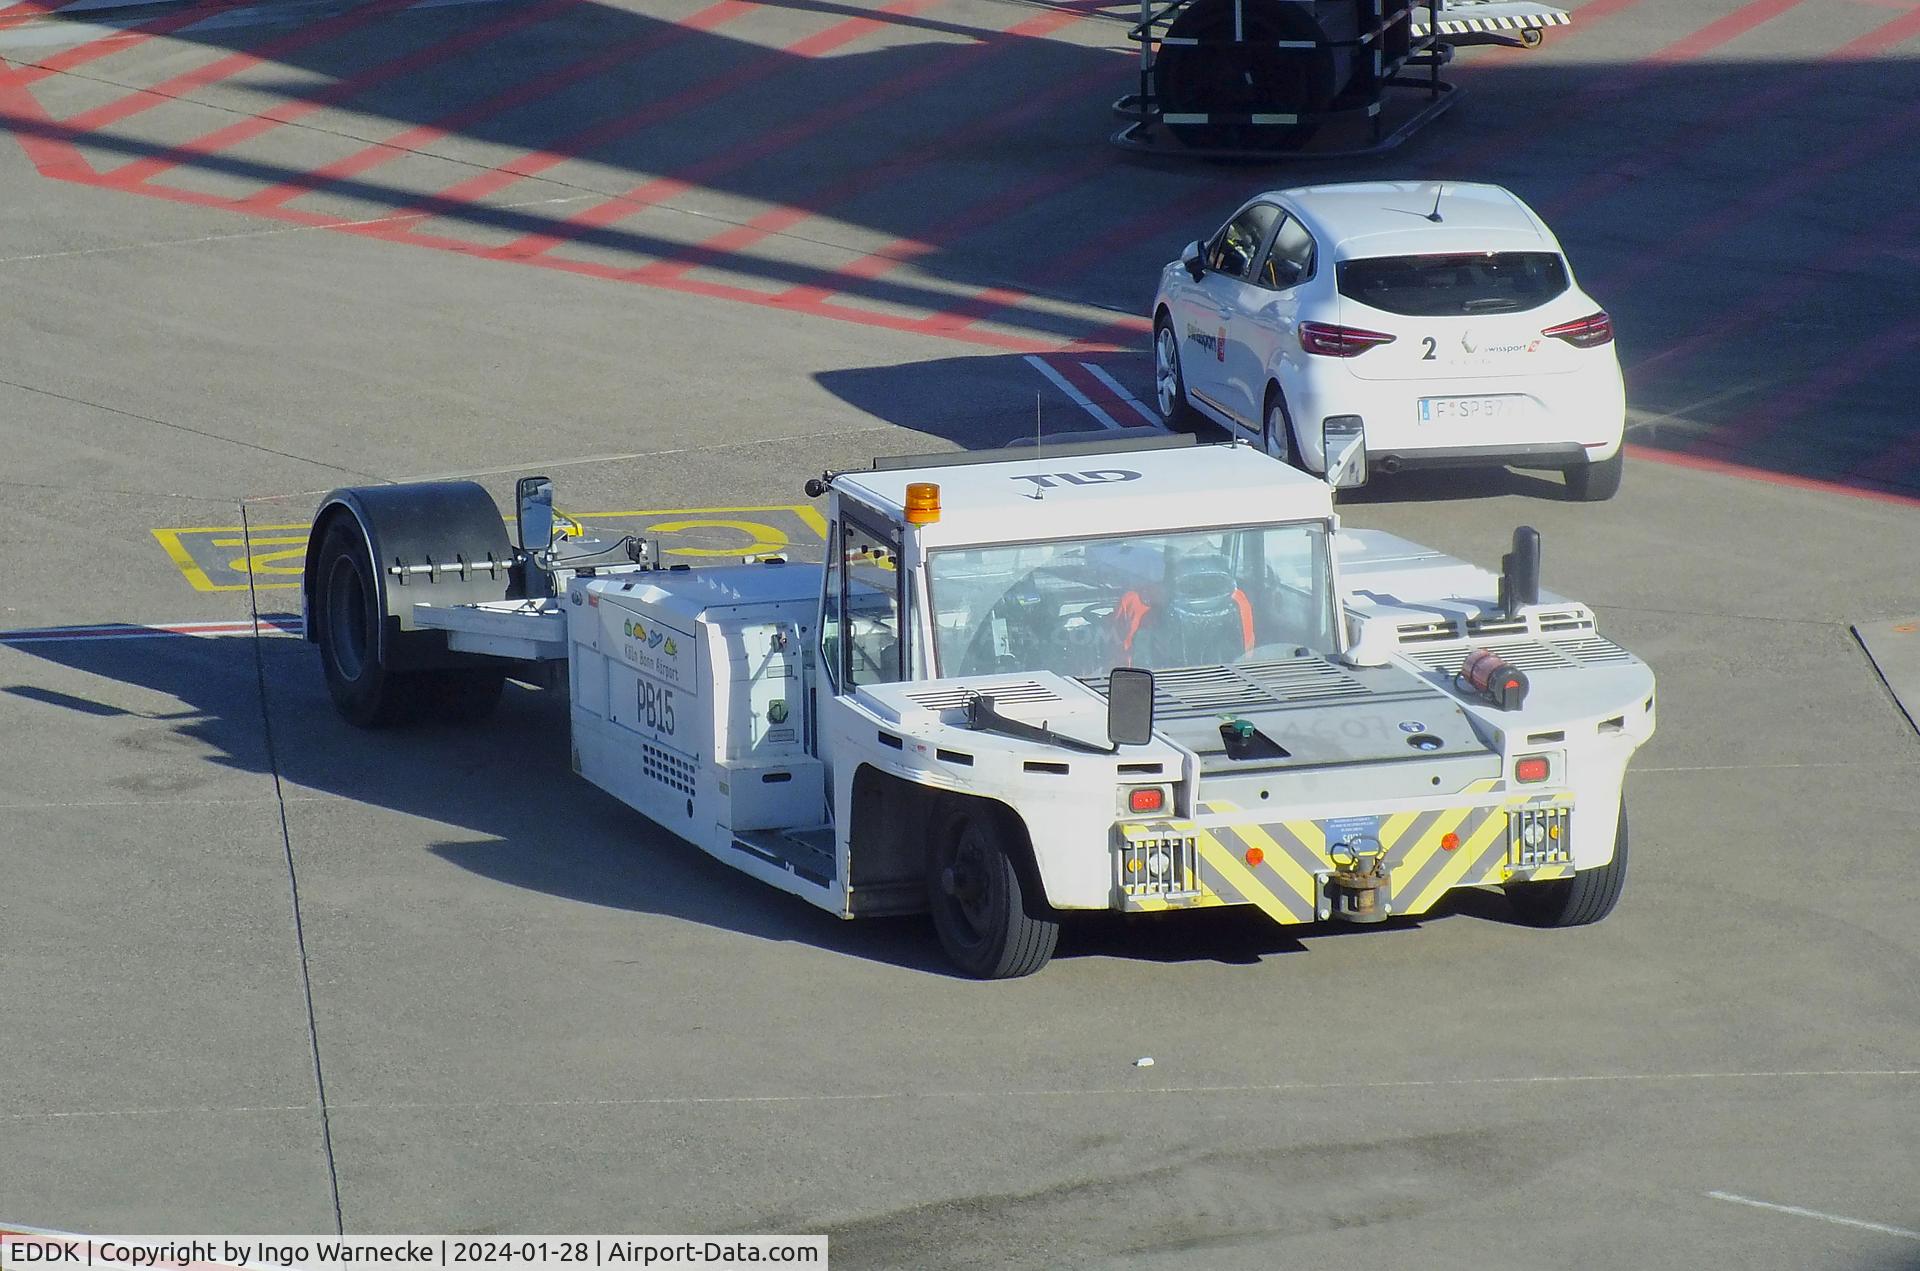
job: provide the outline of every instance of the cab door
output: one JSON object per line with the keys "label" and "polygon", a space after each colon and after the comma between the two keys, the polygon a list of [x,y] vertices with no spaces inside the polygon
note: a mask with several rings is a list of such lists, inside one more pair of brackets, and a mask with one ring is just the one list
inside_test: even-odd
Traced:
{"label": "cab door", "polygon": [[832,736],[853,730],[851,699],[859,685],[895,682],[907,678],[911,655],[905,639],[906,577],[898,532],[885,521],[843,506],[839,517],[830,525],[818,649],[818,673],[814,678],[813,752],[825,767],[831,814],[837,814]]}

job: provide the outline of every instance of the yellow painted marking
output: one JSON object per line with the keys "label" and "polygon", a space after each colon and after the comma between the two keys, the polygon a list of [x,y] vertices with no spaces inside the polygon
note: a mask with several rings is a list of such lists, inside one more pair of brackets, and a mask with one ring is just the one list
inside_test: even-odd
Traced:
{"label": "yellow painted marking", "polygon": [[1198,837],[1199,852],[1232,887],[1277,922],[1288,924],[1299,922],[1298,918],[1255,878],[1235,854],[1223,846],[1209,833],[1202,831]]}
{"label": "yellow painted marking", "polygon": [[1427,833],[1417,843],[1413,844],[1393,870],[1410,880],[1441,851],[1440,843],[1446,834],[1454,832],[1475,809],[1470,808],[1451,810],[1436,820]]}
{"label": "yellow painted marking", "polygon": [[[1497,883],[1504,881],[1508,856],[1508,846],[1503,837],[1497,835],[1480,854],[1477,862],[1462,875],[1461,884]],[[1495,814],[1505,823],[1505,808]]]}
{"label": "yellow painted marking", "polygon": [[1496,835],[1505,832],[1506,820],[1505,816],[1490,816],[1468,841],[1456,849],[1455,859],[1448,862],[1411,905],[1404,907],[1401,912],[1408,914],[1423,914],[1443,893],[1459,883],[1464,874]]}
{"label": "yellow painted marking", "polygon": [[1230,827],[1254,846],[1260,847],[1265,855],[1265,859],[1294,891],[1311,907],[1318,903],[1318,882],[1284,846],[1274,840],[1262,826],[1251,824]]}
{"label": "yellow painted marking", "polygon": [[[1462,809],[1450,810],[1436,821],[1418,843],[1414,844],[1392,871],[1398,877],[1412,881],[1441,850],[1440,843],[1446,834],[1453,832],[1477,809],[1470,806]],[[1474,794],[1489,791],[1495,783],[1495,779],[1485,779],[1471,783],[1464,793]],[[1506,825],[1504,809],[1497,808],[1490,811],[1485,824]],[[1461,844],[1454,852],[1463,853],[1468,852],[1468,844]],[[1401,912],[1420,912],[1405,909]]]}
{"label": "yellow painted marking", "polygon": [[1285,827],[1310,851],[1325,860],[1327,847],[1324,833],[1318,824],[1309,820],[1303,821],[1289,821],[1284,823]]}
{"label": "yellow painted marking", "polygon": [[[246,528],[235,524],[153,528],[151,532],[171,562],[195,590],[203,592],[244,592],[250,589],[291,589],[300,586],[308,524],[269,524]],[[563,537],[582,537],[588,523],[645,520],[638,533],[669,537],[717,530],[740,534],[745,541],[736,547],[665,546],[665,554],[686,557],[723,557],[773,553],[788,547],[809,531],[824,540],[826,524],[820,513],[809,505],[739,505],[701,508],[672,508],[555,514]],[[794,519],[784,528],[766,515],[778,513]]]}
{"label": "yellow painted marking", "polygon": [[1380,846],[1384,850],[1392,848],[1406,831],[1423,812],[1419,811],[1408,811],[1395,814],[1383,822],[1379,837]]}
{"label": "yellow painted marking", "polygon": [[824,517],[810,504],[795,505],[738,505],[722,507],[706,507],[586,512],[575,514],[581,521],[591,521],[662,516],[703,516],[725,513],[785,512],[796,516],[821,539],[825,538],[827,527]]}
{"label": "yellow painted marking", "polygon": [[[307,535],[254,535],[250,537],[213,538],[210,543],[216,548],[247,548],[247,553],[228,561],[226,568],[237,574],[271,574],[299,576],[303,573]],[[261,548],[278,548],[282,550],[265,551],[254,550]]]}
{"label": "yellow painted marking", "polygon": [[790,545],[790,537],[775,527],[761,522],[714,518],[701,518],[656,523],[648,528],[651,532],[664,535],[700,528],[722,528],[737,531],[745,535],[748,541],[744,545],[731,548],[709,548],[677,547],[665,549],[667,555],[702,557],[723,557],[770,554]]}

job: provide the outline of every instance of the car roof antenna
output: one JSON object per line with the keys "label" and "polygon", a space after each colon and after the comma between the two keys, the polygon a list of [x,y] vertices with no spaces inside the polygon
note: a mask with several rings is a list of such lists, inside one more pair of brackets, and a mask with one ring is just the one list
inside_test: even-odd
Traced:
{"label": "car roof antenna", "polygon": [[1440,203],[1444,188],[1444,183],[1437,185],[1433,208],[1425,218],[1434,223],[1442,223],[1443,219],[1439,210]]}

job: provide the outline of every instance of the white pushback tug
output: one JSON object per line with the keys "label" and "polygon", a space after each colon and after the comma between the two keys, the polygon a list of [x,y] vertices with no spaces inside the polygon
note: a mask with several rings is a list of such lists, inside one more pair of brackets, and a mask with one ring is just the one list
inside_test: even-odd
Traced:
{"label": "white pushback tug", "polygon": [[[515,546],[490,495],[470,482],[339,489],[325,499],[313,527],[303,586],[308,625],[339,712],[369,728],[423,714],[477,718],[494,704],[508,675],[537,682],[541,663],[566,664],[574,767],[581,775],[719,860],[843,917],[930,911],[943,946],[960,970],[986,979],[1026,975],[1046,964],[1068,913],[1254,905],[1282,924],[1421,915],[1454,888],[1501,884],[1521,918],[1545,927],[1592,923],[1611,911],[1625,880],[1628,835],[1621,788],[1630,756],[1655,728],[1654,678],[1646,664],[1599,635],[1588,607],[1539,592],[1539,536],[1523,527],[1498,575],[1381,532],[1341,529],[1329,485],[1243,446],[1156,437],[878,462],[807,483],[830,503],[826,562],[662,567],[644,544],[556,538],[550,481],[521,480]],[[1365,464],[1332,463],[1336,483]]]}

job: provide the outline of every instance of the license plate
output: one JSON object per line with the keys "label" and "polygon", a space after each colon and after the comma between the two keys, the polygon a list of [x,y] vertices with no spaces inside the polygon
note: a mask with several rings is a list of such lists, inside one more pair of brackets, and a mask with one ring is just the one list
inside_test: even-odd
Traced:
{"label": "license plate", "polygon": [[1435,422],[1515,419],[1526,413],[1530,399],[1520,395],[1493,395],[1494,396],[1425,398],[1419,399],[1419,418],[1422,423]]}

